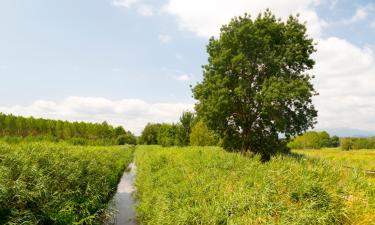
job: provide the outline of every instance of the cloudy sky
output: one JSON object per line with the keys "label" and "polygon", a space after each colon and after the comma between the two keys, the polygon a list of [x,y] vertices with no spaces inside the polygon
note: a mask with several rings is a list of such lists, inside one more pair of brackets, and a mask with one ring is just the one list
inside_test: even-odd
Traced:
{"label": "cloudy sky", "polygon": [[319,112],[317,129],[343,130],[348,128],[375,132],[375,3],[371,0],[241,0],[36,0],[0,0],[0,112],[68,120],[107,121],[116,125],[121,125],[139,135],[146,122],[176,122],[182,111],[192,109],[194,104],[189,86],[202,80],[201,65],[205,64],[207,59],[205,48],[209,37],[217,35],[221,25],[227,23],[232,17],[247,12],[254,16],[268,7],[282,20],[290,14],[300,13],[301,19],[307,22],[308,32],[316,41],[318,51],[314,56],[317,63],[312,73],[316,76],[315,87],[320,94],[314,101]]}

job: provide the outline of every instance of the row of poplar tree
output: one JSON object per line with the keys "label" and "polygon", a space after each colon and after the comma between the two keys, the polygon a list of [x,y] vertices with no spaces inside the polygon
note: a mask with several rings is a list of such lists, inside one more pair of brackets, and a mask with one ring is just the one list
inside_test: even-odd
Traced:
{"label": "row of poplar tree", "polygon": [[85,144],[96,145],[130,144],[136,144],[136,138],[130,131],[126,131],[122,126],[115,127],[105,122],[101,123],[71,122],[59,120],[44,119],[40,119],[32,117],[25,117],[12,115],[8,115],[0,113],[0,137],[4,140],[10,142],[19,142],[25,140],[33,141],[38,140],[59,141],[63,140],[68,141],[74,144],[85,145]]}

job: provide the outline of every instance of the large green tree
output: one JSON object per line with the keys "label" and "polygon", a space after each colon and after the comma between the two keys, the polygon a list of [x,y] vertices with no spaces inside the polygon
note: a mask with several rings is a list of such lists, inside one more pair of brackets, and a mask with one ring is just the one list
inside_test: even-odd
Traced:
{"label": "large green tree", "polygon": [[309,128],[313,127],[317,113],[312,103],[312,98],[316,93],[311,82],[312,77],[306,71],[312,69],[315,62],[310,56],[315,50],[313,40],[307,36],[305,25],[299,21],[297,17],[290,16],[286,23],[278,19],[268,10],[253,20],[248,14],[232,19],[230,23],[222,27],[219,38],[211,38],[207,47],[208,56],[208,64],[203,67],[203,81],[193,88],[193,95],[198,101],[196,108],[197,113],[206,121],[208,126],[221,137],[225,148],[233,150],[250,151],[261,154],[263,162],[269,160],[271,155],[278,150],[286,150],[286,144],[290,137],[300,134]]}

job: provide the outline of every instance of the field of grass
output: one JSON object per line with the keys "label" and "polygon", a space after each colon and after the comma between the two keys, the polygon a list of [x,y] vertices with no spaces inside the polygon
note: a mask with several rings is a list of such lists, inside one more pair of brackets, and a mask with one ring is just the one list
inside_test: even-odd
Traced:
{"label": "field of grass", "polygon": [[263,164],[259,162],[259,158],[246,158],[234,153],[229,153],[217,148],[210,147],[164,148],[153,146],[139,146],[135,153],[137,168],[136,184],[138,201],[137,211],[140,224],[291,224],[375,224],[375,186],[361,173],[342,173],[342,167],[325,160],[318,160],[286,156],[277,156],[267,163]]}
{"label": "field of grass", "polygon": [[357,168],[361,170],[370,170],[375,171],[375,150],[354,150],[346,151],[338,149],[321,149],[317,150],[292,150],[296,153],[303,154],[311,158],[328,159],[339,163],[345,166],[350,167]]}
{"label": "field of grass", "polygon": [[80,147],[63,144],[53,144],[41,143],[10,145],[0,142],[0,224],[99,224],[102,218],[108,202],[116,189],[119,180],[123,172],[133,157],[133,149],[126,147]]}

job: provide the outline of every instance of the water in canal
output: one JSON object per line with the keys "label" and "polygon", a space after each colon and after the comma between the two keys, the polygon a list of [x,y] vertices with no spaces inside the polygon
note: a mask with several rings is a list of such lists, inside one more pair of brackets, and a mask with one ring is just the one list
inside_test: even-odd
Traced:
{"label": "water in canal", "polygon": [[113,217],[110,222],[110,224],[121,225],[136,225],[136,215],[134,207],[135,206],[135,202],[133,194],[135,190],[134,183],[136,171],[136,167],[134,163],[132,163],[128,166],[130,170],[125,172],[122,177],[118,187],[117,193],[116,193],[112,202],[111,207],[115,212]]}

